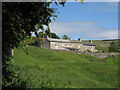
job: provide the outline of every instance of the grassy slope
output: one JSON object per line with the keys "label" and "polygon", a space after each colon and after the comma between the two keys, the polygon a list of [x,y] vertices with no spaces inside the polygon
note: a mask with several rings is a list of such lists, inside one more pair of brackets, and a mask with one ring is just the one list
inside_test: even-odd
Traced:
{"label": "grassy slope", "polygon": [[[60,88],[58,87],[65,88],[63,87],[84,88],[88,88],[97,87],[95,88],[104,87],[117,87],[117,81],[118,71],[117,73],[118,65],[117,63],[118,61],[117,55],[113,61],[111,57],[109,57],[104,60],[90,56],[85,55],[81,55],[68,52],[59,52],[50,50],[46,50],[41,48],[35,47],[29,47],[28,50],[29,54],[27,55],[23,49],[15,49],[15,53],[13,65],[19,69],[16,70],[16,74],[17,72],[23,80],[28,79],[29,79],[27,83],[27,87],[32,87],[36,88],[37,87],[41,87],[41,85],[48,87],[55,87]],[[95,61],[89,61],[89,59],[93,59]]]}
{"label": "grassy slope", "polygon": [[[93,40],[93,44],[97,45],[96,46],[96,49],[99,50],[103,51],[108,52],[110,44],[110,43],[115,42],[118,46],[118,40],[110,40],[106,41],[98,40]],[[87,41],[82,41],[85,42],[89,42]]]}
{"label": "grassy slope", "polygon": [[118,44],[118,40],[114,40],[112,41],[93,41],[93,42],[96,46],[97,49],[100,50],[107,52],[109,51],[110,43],[115,42],[117,44]]}

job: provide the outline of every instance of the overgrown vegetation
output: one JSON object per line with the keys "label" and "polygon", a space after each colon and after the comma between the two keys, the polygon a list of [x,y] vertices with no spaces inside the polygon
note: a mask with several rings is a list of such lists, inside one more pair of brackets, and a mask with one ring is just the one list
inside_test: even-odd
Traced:
{"label": "overgrown vegetation", "polygon": [[35,46],[40,47],[40,46],[43,42],[43,40],[42,39],[38,37],[33,37],[29,36],[27,37],[22,41],[20,42],[19,47],[30,46]]}
{"label": "overgrown vegetation", "polygon": [[62,39],[66,39],[66,41],[69,37],[66,35],[64,35],[63,34]]}
{"label": "overgrown vegetation", "polygon": [[113,42],[110,44],[109,51],[110,52],[120,52],[120,50],[118,46],[118,44],[117,46],[115,42]]}
{"label": "overgrown vegetation", "polygon": [[87,52],[93,52],[91,50],[87,50]]}
{"label": "overgrown vegetation", "polygon": [[[114,57],[111,56],[104,59],[102,59],[86,55],[82,55],[69,52],[59,52],[51,50],[47,50],[42,48],[34,47],[28,47],[28,54],[26,54],[25,50],[21,48],[19,49],[15,49],[15,54],[14,58],[15,60],[12,65],[14,65],[12,67],[10,66],[11,71],[15,73],[16,74],[12,77],[12,81],[13,80],[11,84],[15,84],[16,86],[23,85],[19,83],[22,83],[23,81],[27,82],[24,84],[26,88],[114,88],[119,86],[117,86],[118,84],[118,56],[114,56]],[[16,77],[19,75],[19,78]],[[18,81],[18,84],[15,83]],[[93,61],[90,60],[92,59]]]}
{"label": "overgrown vegetation", "polygon": [[47,36],[47,35],[51,38],[60,39],[60,37],[54,33],[51,33],[51,31],[48,35],[47,33],[47,29],[45,33],[41,32],[38,33],[39,38],[46,38]]}

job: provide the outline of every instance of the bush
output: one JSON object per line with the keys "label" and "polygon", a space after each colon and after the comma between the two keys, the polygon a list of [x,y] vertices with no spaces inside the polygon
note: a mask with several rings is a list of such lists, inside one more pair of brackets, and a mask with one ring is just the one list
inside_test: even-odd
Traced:
{"label": "bush", "polygon": [[37,37],[27,37],[22,41],[21,41],[19,46],[22,47],[27,45],[32,46],[36,46],[40,47],[40,46],[43,42],[44,41]]}
{"label": "bush", "polygon": [[110,44],[109,51],[110,52],[119,52],[119,49],[115,42],[113,42]]}
{"label": "bush", "polygon": [[87,50],[87,52],[93,52],[91,50]]}
{"label": "bush", "polygon": [[41,39],[37,37],[33,37],[33,39],[31,39],[35,42],[31,44],[34,46],[36,46],[41,47],[39,46],[43,43],[43,39],[42,41]]}
{"label": "bush", "polygon": [[96,53],[101,53],[103,52],[99,50],[98,49]]}

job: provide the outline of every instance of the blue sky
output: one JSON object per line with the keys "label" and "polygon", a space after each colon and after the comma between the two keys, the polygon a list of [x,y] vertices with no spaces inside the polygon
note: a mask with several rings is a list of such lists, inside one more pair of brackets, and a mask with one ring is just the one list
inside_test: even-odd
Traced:
{"label": "blue sky", "polygon": [[118,6],[117,2],[85,2],[82,4],[78,2],[67,2],[64,7],[60,5],[56,6],[55,4],[52,4],[51,7],[56,8],[57,8],[57,11],[61,13],[57,14],[58,16],[55,21],[53,21],[50,25],[51,32],[53,32],[60,36],[61,37],[65,34],[69,36],[70,37],[75,40],[79,38],[80,36],[83,40],[96,39],[117,39],[118,37]]}

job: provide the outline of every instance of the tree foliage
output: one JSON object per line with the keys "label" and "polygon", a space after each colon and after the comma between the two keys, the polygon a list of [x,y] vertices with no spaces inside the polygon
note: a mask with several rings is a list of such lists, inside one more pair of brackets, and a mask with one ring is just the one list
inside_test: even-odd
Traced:
{"label": "tree foliage", "polygon": [[118,44],[117,46],[115,42],[113,42],[110,44],[109,51],[110,52],[118,52],[119,51]]}
{"label": "tree foliage", "polygon": [[[54,9],[50,8],[49,7],[50,3],[40,2],[42,3],[20,3],[16,2],[18,3],[4,3],[2,4],[3,10],[2,9],[3,23],[3,44],[6,43],[10,43],[6,45],[10,48],[13,48],[14,46],[16,47],[20,41],[24,39],[24,36],[25,38],[27,34],[28,35],[30,36],[31,32],[30,34],[31,31],[37,32],[35,28],[35,26],[38,22],[39,25],[39,28],[43,29],[42,25],[45,24],[43,25],[48,25],[51,21],[50,17],[54,16],[52,15],[55,11]],[[11,38],[8,38],[9,37]]]}
{"label": "tree foliage", "polygon": [[66,41],[69,37],[66,35],[64,35],[63,34],[62,39],[66,39]]}
{"label": "tree foliage", "polygon": [[3,50],[3,60],[5,60],[4,57],[6,57],[6,53],[10,50],[15,47],[19,47],[18,46],[21,40],[23,40],[26,36],[30,36],[32,34],[29,32],[33,31],[38,37],[37,32],[38,29],[35,29],[35,25],[39,24],[38,25],[38,27],[42,29],[43,29],[43,26],[41,25],[45,25],[49,26],[48,25],[51,21],[51,17],[54,17],[54,11],[55,13],[56,9],[52,8],[49,7],[51,3],[52,2],[42,2],[38,3],[34,2],[25,3],[21,2],[3,2],[2,5],[2,20],[3,24],[2,22],[3,34],[2,33],[3,37],[3,48],[2,46]]}
{"label": "tree foliage", "polygon": [[43,38],[44,35],[44,38],[47,38],[47,34],[50,38],[60,39],[60,37],[54,33],[49,32],[48,34],[46,30],[45,33],[41,32],[38,33],[39,38]]}
{"label": "tree foliage", "polygon": [[50,27],[48,26],[47,30],[45,32],[49,37],[51,32],[50,31]]}
{"label": "tree foliage", "polygon": [[23,41],[20,42],[19,47],[23,47],[28,45],[29,46],[36,46],[41,47],[39,46],[43,43],[43,39],[42,41],[39,37],[28,37],[30,36],[26,37]]}
{"label": "tree foliage", "polygon": [[50,36],[51,38],[60,39],[60,37],[54,33],[50,33]]}

